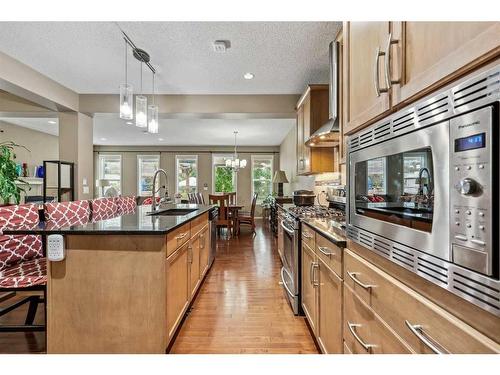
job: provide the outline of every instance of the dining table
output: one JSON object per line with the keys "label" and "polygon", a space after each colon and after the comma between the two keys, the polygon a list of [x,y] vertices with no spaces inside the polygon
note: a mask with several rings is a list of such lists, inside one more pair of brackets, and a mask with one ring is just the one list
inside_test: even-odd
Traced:
{"label": "dining table", "polygon": [[231,204],[227,206],[227,208],[233,221],[233,234],[238,236],[239,232],[239,228],[238,221],[239,211],[245,206],[241,205],[235,204]]}

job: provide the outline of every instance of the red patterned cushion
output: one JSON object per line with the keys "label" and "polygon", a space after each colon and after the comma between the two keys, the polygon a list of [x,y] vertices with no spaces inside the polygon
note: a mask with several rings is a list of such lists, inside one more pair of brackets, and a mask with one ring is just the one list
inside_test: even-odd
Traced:
{"label": "red patterned cushion", "polygon": [[[142,204],[143,205],[151,205],[152,203],[152,197],[149,197],[145,199],[144,200]],[[155,200],[158,204],[160,201],[160,197],[156,197]]]}
{"label": "red patterned cushion", "polygon": [[92,221],[96,221],[109,219],[118,216],[118,209],[117,198],[113,197],[107,198],[101,198],[95,199],[91,201]]}
{"label": "red patterned cushion", "polygon": [[46,258],[35,258],[35,259],[17,264],[0,271],[0,288],[24,288],[39,285],[45,285],[47,281]]}
{"label": "red patterned cushion", "polygon": [[30,260],[35,258],[39,258],[43,256],[43,252],[41,236],[33,235],[5,235],[0,237],[0,271],[12,265],[22,262]]}
{"label": "red patterned cushion", "polygon": [[88,223],[90,215],[90,206],[88,200],[81,200],[79,201],[63,202],[49,203],[45,204],[45,217],[47,221],[50,221],[54,224],[60,227],[78,225],[82,225]]}
{"label": "red patterned cushion", "polygon": [[136,205],[136,197],[134,196],[121,196],[117,198],[118,208],[119,213],[131,213],[135,211]]}
{"label": "red patterned cushion", "polygon": [[39,221],[39,217],[37,205],[29,204],[27,205],[16,205],[0,207],[0,234],[2,229],[7,227],[11,228],[19,226],[23,226],[33,224],[37,224]]}

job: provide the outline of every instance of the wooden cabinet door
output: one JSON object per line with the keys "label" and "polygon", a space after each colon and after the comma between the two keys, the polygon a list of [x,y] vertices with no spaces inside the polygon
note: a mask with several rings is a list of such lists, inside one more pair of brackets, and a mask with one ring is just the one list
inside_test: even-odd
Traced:
{"label": "wooden cabinet door", "polygon": [[305,149],[303,138],[304,140],[304,109],[302,105],[297,108],[297,149],[296,153],[297,163],[297,174],[301,174],[304,173],[305,168],[304,151],[304,147]]}
{"label": "wooden cabinet door", "polygon": [[200,279],[200,237],[201,236],[197,235],[191,239],[189,247],[189,260],[188,258],[189,266],[189,285],[190,299],[193,297],[197,289]]}
{"label": "wooden cabinet door", "polygon": [[166,287],[167,293],[166,299],[167,311],[167,326],[169,340],[173,335],[176,328],[180,322],[187,307],[189,302],[189,294],[188,287],[189,283],[188,276],[188,250],[189,244],[186,243],[166,259],[166,263],[167,283]]}
{"label": "wooden cabinet door", "polygon": [[383,51],[387,42],[390,26],[390,22],[344,22],[344,51],[347,55],[343,62],[347,64],[345,69],[344,86],[347,91],[346,127],[343,133],[351,133],[390,109],[389,92],[381,92],[377,96],[375,85],[379,86],[381,91],[387,89],[384,77],[384,56],[376,56],[377,50]]}
{"label": "wooden cabinet door", "polygon": [[209,245],[210,247],[208,228],[208,226],[201,230],[199,242],[200,254],[200,279],[202,279],[208,269]]}
{"label": "wooden cabinet door", "polygon": [[318,279],[319,283],[318,304],[317,340],[323,353],[330,354],[339,354],[343,353],[342,320],[342,281],[333,271],[329,269],[323,261],[319,258]]}
{"label": "wooden cabinet door", "polygon": [[317,267],[315,253],[306,245],[302,245],[302,307],[311,327],[312,331],[316,334],[317,318],[317,296],[316,287],[317,283],[316,268]]}
{"label": "wooden cabinet door", "polygon": [[[402,58],[404,62],[401,67],[400,71],[393,71],[391,79],[396,80],[403,76],[401,85],[393,85],[393,104],[400,103],[420,93],[425,94],[436,88],[445,84],[486,61],[500,52],[500,22],[403,22],[395,25],[393,33],[395,38],[401,40],[403,45]],[[399,50],[395,44],[391,51],[391,60]],[[404,28],[404,33],[399,33],[398,26]]]}
{"label": "wooden cabinet door", "polygon": [[305,146],[305,143],[311,134],[311,95],[308,95],[304,100],[302,107],[303,107],[303,136],[301,142],[302,150],[303,166],[302,173],[306,174],[311,172],[311,152],[310,148]]}

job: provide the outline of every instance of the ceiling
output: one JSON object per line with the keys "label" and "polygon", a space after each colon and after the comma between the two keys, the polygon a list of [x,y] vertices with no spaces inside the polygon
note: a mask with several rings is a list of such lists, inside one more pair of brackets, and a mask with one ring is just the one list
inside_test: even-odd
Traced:
{"label": "ceiling", "polygon": [[163,119],[159,120],[159,134],[152,134],[146,133],[132,124],[128,125],[115,114],[96,114],[94,118],[94,145],[118,145],[129,146],[133,145],[198,146],[234,146],[234,136],[233,131],[238,130],[238,145],[245,146],[273,146],[280,145],[285,137],[295,124],[295,119]]}
{"label": "ceiling", "polygon": [[0,121],[3,121],[15,125],[56,136],[58,136],[59,129],[58,120],[57,118],[20,118],[4,117],[0,117]]}
{"label": "ceiling", "polygon": [[[120,22],[119,26],[130,36],[137,46],[148,51],[151,56],[151,62],[157,69],[157,92],[172,94],[300,94],[307,83],[326,83],[328,79],[328,45],[341,27],[341,22]],[[118,85],[124,81],[124,43],[117,25],[112,22],[0,22],[0,50],[78,93],[118,93]],[[129,57],[129,81],[137,91],[139,87],[140,65],[137,60]],[[223,39],[231,41],[231,46],[226,53],[213,52],[212,42]],[[144,70],[144,92],[151,92],[151,74]],[[255,75],[254,80],[246,80],[242,77],[248,71]]]}

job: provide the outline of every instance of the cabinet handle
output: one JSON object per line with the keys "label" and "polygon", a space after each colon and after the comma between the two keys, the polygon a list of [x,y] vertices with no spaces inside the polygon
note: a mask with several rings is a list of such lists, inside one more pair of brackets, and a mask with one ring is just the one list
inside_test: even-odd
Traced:
{"label": "cabinet handle", "polygon": [[392,39],[392,33],[389,33],[386,46],[385,53],[385,76],[386,86],[387,88],[391,88],[393,83],[394,84],[400,84],[402,79],[398,78],[397,80],[392,80],[391,67],[390,68],[391,50],[391,46],[394,44],[398,44],[400,40],[396,39]]}
{"label": "cabinet handle", "polygon": [[205,236],[206,235],[202,234],[201,233],[200,238],[203,241],[200,241],[200,249],[204,249],[205,245]]}
{"label": "cabinet handle", "polygon": [[424,333],[422,325],[415,325],[411,324],[408,320],[405,320],[405,324],[414,335],[423,343],[436,354],[445,354],[445,352],[439,349],[438,346],[433,343]]}
{"label": "cabinet handle", "polygon": [[176,240],[180,240],[184,238],[185,238],[188,233],[186,232],[184,233],[183,233],[175,237]]}
{"label": "cabinet handle", "polygon": [[316,263],[313,263],[312,273],[313,277],[313,287],[318,287],[319,285],[319,281],[317,281],[316,274],[316,269],[319,269],[319,263],[315,262]]}
{"label": "cabinet handle", "polygon": [[314,285],[313,276],[313,272],[314,272],[313,268],[314,266],[314,262],[311,262],[310,265],[310,271],[309,269],[310,275],[310,282],[313,286]]}
{"label": "cabinet handle", "polygon": [[360,324],[350,323],[352,322],[347,321],[348,326],[349,330],[352,335],[358,342],[367,352],[371,352],[371,349],[377,345],[369,344],[365,343],[357,333],[355,329],[363,326]]}
{"label": "cabinet handle", "polygon": [[377,46],[375,53],[374,76],[374,81],[375,89],[377,97],[380,97],[381,92],[382,93],[386,93],[388,92],[388,88],[380,88],[379,66],[379,62],[380,56],[385,56],[385,52],[381,51],[379,46],[378,48]]}
{"label": "cabinet handle", "polygon": [[348,276],[357,284],[366,290],[371,290],[375,285],[366,284],[360,281],[357,277],[357,276],[359,273],[347,271]]}
{"label": "cabinet handle", "polygon": [[327,256],[335,256],[336,254],[334,252],[330,251],[330,249],[326,247],[318,246],[319,251],[323,254]]}

